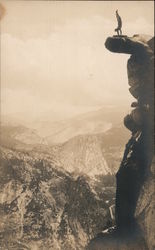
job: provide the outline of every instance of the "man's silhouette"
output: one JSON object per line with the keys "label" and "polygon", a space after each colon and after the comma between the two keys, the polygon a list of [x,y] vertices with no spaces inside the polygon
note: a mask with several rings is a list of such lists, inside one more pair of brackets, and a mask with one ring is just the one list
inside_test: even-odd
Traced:
{"label": "man's silhouette", "polygon": [[122,29],[121,31],[122,25],[122,20],[118,13],[118,10],[116,10],[116,19],[117,17],[118,27],[114,30],[116,31],[118,36],[122,35]]}

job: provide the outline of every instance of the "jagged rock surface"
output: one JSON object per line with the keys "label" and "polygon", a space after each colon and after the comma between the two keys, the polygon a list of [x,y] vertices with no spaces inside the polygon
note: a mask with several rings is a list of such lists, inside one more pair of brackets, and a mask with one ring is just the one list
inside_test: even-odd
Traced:
{"label": "jagged rock surface", "polygon": [[[129,91],[137,100],[137,102],[131,104],[131,107],[135,107],[130,114],[124,118],[124,124],[132,133],[132,135],[126,146],[120,168],[116,175],[117,179],[116,200],[116,229],[108,233],[109,234],[104,233],[90,242],[87,249],[94,250],[106,249],[111,250],[119,249],[121,250],[132,249],[139,250],[146,249],[153,250],[154,246],[153,231],[154,227],[150,221],[154,222],[154,200],[152,199],[154,191],[153,186],[153,172],[151,169],[151,164],[153,156],[154,144],[153,146],[154,128],[154,80],[153,76],[154,68],[154,38],[147,37],[143,35],[136,35],[131,38],[127,37],[121,37],[117,36],[108,38],[105,44],[106,48],[112,52],[131,54],[127,67],[129,83],[130,87]],[[138,225],[134,215],[136,214],[139,225]]]}
{"label": "jagged rock surface", "polygon": [[155,222],[154,224],[155,218],[155,202],[154,193],[155,189],[154,182],[155,175],[154,177],[155,171],[155,158],[154,158],[151,165],[150,172],[150,173],[147,179],[142,188],[138,202],[136,210],[136,215],[138,222],[143,230],[148,247],[149,245],[149,250],[151,250],[155,249],[155,234],[154,236],[155,228]]}
{"label": "jagged rock surface", "polygon": [[110,191],[105,188],[103,192],[95,190],[89,185],[86,177],[75,177],[58,166],[53,165],[52,161],[44,160],[40,159],[29,152],[22,152],[1,147],[0,168],[0,173],[1,177],[0,188],[0,243],[1,249],[18,250],[24,249],[35,250],[80,250],[84,248],[90,238],[103,229],[107,221],[110,217],[109,206],[103,199],[103,196],[110,200],[113,195]]}

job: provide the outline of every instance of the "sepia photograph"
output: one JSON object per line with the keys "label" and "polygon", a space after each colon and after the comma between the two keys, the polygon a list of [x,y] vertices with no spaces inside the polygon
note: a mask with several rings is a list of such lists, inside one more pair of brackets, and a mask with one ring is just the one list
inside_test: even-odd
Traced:
{"label": "sepia photograph", "polygon": [[155,170],[154,147],[154,14],[154,1],[96,1],[0,0],[0,181],[0,250],[155,250],[155,201],[154,176]]}

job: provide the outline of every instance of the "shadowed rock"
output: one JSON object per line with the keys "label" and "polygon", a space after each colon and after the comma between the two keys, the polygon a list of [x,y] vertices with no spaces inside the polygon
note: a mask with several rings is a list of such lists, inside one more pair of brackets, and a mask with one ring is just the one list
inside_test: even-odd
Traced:
{"label": "shadowed rock", "polygon": [[132,250],[148,250],[145,242],[140,232],[136,232],[136,234],[133,234],[133,232],[130,236],[125,234],[119,234],[118,230],[113,232],[109,232],[105,233],[99,235],[91,241],[86,250]]}
{"label": "shadowed rock", "polygon": [[112,52],[118,53],[133,54],[142,54],[151,53],[150,47],[147,43],[151,40],[151,37],[150,36],[140,35],[135,35],[132,37],[122,36],[118,36],[108,37],[105,43],[105,47]]}
{"label": "shadowed rock", "polygon": [[[152,234],[151,235],[151,239],[149,239],[150,232],[148,224],[147,217],[149,221],[154,219],[152,195],[153,191],[151,187],[153,178],[153,170],[151,167],[154,149],[154,77],[154,38],[142,35],[134,35],[133,37],[119,36],[108,37],[105,43],[106,48],[111,52],[120,53],[131,54],[127,64],[128,82],[130,87],[128,91],[138,100],[130,105],[134,110],[124,118],[124,124],[132,133],[129,141],[127,142],[121,164],[116,176],[117,183],[116,192],[115,214],[116,228],[112,231],[107,229],[107,233],[103,232],[91,241],[88,246],[89,250],[148,250],[153,250],[154,246]],[[136,216],[141,218],[141,222],[138,221],[142,227],[142,231],[140,228],[135,217],[135,212],[136,212]],[[146,192],[149,198],[145,200]],[[142,187],[145,187],[146,190],[142,192]],[[138,210],[136,210],[138,202]],[[144,234],[144,230],[148,234]]]}

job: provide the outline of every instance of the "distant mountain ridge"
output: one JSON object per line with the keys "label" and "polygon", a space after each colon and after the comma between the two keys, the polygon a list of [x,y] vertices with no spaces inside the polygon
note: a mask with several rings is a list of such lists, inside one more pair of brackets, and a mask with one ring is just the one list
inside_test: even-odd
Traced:
{"label": "distant mountain ridge", "polygon": [[[88,175],[92,177],[99,175],[103,175],[115,173],[118,168],[128,134],[127,130],[118,124],[119,120],[123,115],[122,111],[114,107],[110,107],[106,110],[102,109],[82,114],[67,120],[51,123],[51,127],[48,123],[43,124],[42,130],[43,128],[46,133],[53,133],[53,136],[41,137],[38,133],[39,129],[37,127],[34,129],[28,128],[22,125],[15,125],[11,126],[11,121],[5,125],[5,122],[1,127],[1,145],[15,149],[26,151],[33,151],[34,155],[41,154],[39,155],[44,155],[45,159],[50,159],[71,173],[84,174]],[[47,132],[46,128],[47,125]]]}
{"label": "distant mountain ridge", "polygon": [[21,143],[33,145],[37,144],[41,144],[43,140],[42,139],[37,133],[34,129],[31,129],[21,125],[12,126],[10,125],[4,126],[2,125],[0,129],[1,131],[1,143],[7,143],[7,137],[8,139],[8,145],[12,140],[12,144],[14,140],[17,143]]}
{"label": "distant mountain ridge", "polygon": [[[74,117],[63,120],[53,121],[49,113],[49,119],[40,121],[38,119],[34,122],[25,122],[18,118],[16,122],[16,117],[10,116],[2,116],[2,126],[8,127],[10,126],[16,128],[19,126],[19,132],[22,126],[23,134],[23,142],[27,139],[26,143],[34,144],[37,142],[38,144],[42,137],[43,139],[43,144],[47,144],[51,145],[56,144],[63,143],[74,137],[78,135],[93,134],[103,133],[107,131],[111,128],[116,126],[122,120],[124,115],[125,115],[125,111],[120,107],[106,107],[97,110],[81,114]],[[30,133],[30,129],[28,132],[28,128],[30,128],[32,133],[28,139],[28,133]],[[22,134],[20,131],[20,137],[22,140]],[[27,133],[27,137],[24,137],[24,133]],[[31,135],[34,138],[31,141]],[[39,137],[37,139],[34,135]],[[25,126],[25,131],[23,130]],[[33,142],[34,139],[34,143]]]}
{"label": "distant mountain ridge", "polygon": [[15,117],[11,116],[2,116],[2,125],[7,126],[22,126],[33,129],[36,134],[42,138],[50,145],[56,144],[63,143],[74,137],[79,135],[90,134],[94,134],[103,133],[107,131],[111,128],[116,126],[124,118],[125,112],[122,107],[106,106],[97,110],[77,115],[71,118],[64,119],[62,120],[58,120],[54,121],[52,115],[52,111],[49,115],[49,118],[41,118],[32,122],[25,122],[21,119],[17,118],[17,122]]}
{"label": "distant mountain ridge", "polygon": [[[63,143],[63,142],[67,141],[72,138],[79,135],[104,133],[114,126],[118,124],[121,119],[123,119],[124,113],[124,111],[120,108],[114,107],[110,107],[106,109],[103,108],[95,111],[94,111],[79,115],[70,119],[59,121],[51,124],[51,127],[50,134],[52,134],[45,137],[49,144]],[[42,129],[48,132],[48,123],[44,122],[44,125],[42,122]],[[39,132],[39,127],[37,129]],[[47,126],[47,130],[46,130],[46,126]],[[44,128],[45,125],[45,130]]]}
{"label": "distant mountain ridge", "polygon": [[22,126],[17,126],[13,127],[9,126],[1,126],[1,145],[10,148],[20,150],[27,152],[33,152],[34,156],[38,157],[39,154],[43,156],[44,158],[56,163],[62,167],[70,173],[83,174],[93,177],[98,175],[102,175],[111,174],[116,172],[120,163],[126,141],[128,137],[128,132],[125,128],[117,126],[108,130],[108,131],[104,133],[92,134],[79,135],[74,137],[63,143],[56,145],[48,145],[45,139],[42,138],[36,134],[36,131]]}

